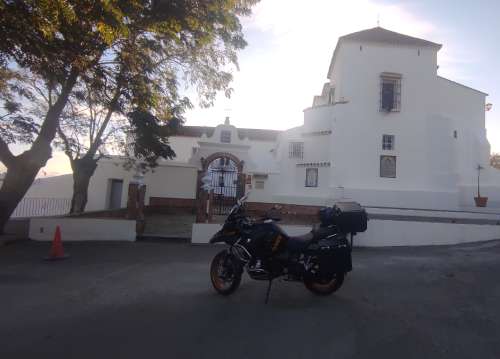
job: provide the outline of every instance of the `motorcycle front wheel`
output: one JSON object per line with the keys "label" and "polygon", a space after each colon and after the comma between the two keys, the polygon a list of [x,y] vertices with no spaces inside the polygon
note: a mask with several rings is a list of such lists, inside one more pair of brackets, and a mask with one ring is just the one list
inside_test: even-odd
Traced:
{"label": "motorcycle front wheel", "polygon": [[320,278],[308,277],[304,278],[304,284],[306,288],[315,294],[324,296],[329,295],[340,289],[344,281],[345,273],[335,273],[330,278],[318,279]]}
{"label": "motorcycle front wheel", "polygon": [[232,294],[240,285],[242,274],[242,269],[241,265],[236,258],[227,251],[225,250],[218,253],[213,259],[211,263],[210,272],[211,281],[214,288],[219,294],[226,295]]}

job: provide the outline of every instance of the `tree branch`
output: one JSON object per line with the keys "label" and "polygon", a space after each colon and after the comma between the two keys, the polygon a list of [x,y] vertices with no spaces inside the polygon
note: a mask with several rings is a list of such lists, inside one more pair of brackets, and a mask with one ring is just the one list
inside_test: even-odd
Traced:
{"label": "tree branch", "polygon": [[74,158],[71,151],[71,147],[69,143],[69,141],[67,137],[61,129],[60,126],[57,126],[57,132],[59,136],[62,140],[64,144],[65,149],[65,153],[69,158],[71,162],[72,160],[73,162]]}
{"label": "tree branch", "polygon": [[97,151],[102,141],[102,137],[104,133],[113,113],[114,113],[116,106],[121,95],[121,85],[118,85],[115,91],[115,93],[109,105],[107,113],[101,125],[94,138],[94,143],[92,143],[90,147],[88,152],[93,156]]}
{"label": "tree branch", "polygon": [[8,168],[13,165],[16,159],[16,158],[10,150],[7,143],[0,137],[0,161]]}
{"label": "tree branch", "polygon": [[36,152],[41,144],[52,141],[56,133],[60,116],[66,104],[70,94],[74,86],[79,75],[79,71],[73,67],[70,72],[61,90],[60,94],[52,107],[48,110],[40,130],[39,134],[33,144],[32,149]]}

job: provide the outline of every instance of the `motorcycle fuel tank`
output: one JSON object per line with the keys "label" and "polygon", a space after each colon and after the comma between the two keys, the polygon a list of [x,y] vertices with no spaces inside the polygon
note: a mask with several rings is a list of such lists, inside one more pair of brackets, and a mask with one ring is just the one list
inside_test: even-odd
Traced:
{"label": "motorcycle fuel tank", "polygon": [[260,224],[251,229],[247,234],[250,239],[249,248],[251,252],[258,256],[264,256],[273,254],[282,251],[286,247],[286,243],[288,239],[288,236],[278,225],[271,221]]}

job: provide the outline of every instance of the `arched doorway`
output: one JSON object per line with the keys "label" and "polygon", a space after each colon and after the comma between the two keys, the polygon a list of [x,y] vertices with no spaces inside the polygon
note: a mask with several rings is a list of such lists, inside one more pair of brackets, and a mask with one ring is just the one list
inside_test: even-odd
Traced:
{"label": "arched doorway", "polygon": [[[245,191],[245,176],[242,172],[244,163],[235,156],[229,153],[215,153],[202,160],[202,170],[199,174],[199,183],[198,197],[200,206],[199,221],[211,221],[213,215],[222,216],[227,215],[238,199],[244,195]],[[210,177],[210,194],[200,188],[201,178],[206,176]]]}
{"label": "arched doorway", "polygon": [[228,158],[219,158],[209,163],[207,170],[206,175],[211,177],[211,181],[212,193],[210,198],[211,200],[212,215],[226,215],[237,201],[238,187],[238,170],[235,162]]}

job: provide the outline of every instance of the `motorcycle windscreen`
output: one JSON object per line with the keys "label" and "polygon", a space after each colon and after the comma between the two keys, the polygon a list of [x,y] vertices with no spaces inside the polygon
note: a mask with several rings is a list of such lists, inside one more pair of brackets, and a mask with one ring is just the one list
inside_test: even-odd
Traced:
{"label": "motorcycle windscreen", "polygon": [[233,229],[224,228],[219,231],[213,235],[209,242],[210,243],[217,243],[224,242],[230,244],[236,242],[239,237],[239,233],[237,230]]}

